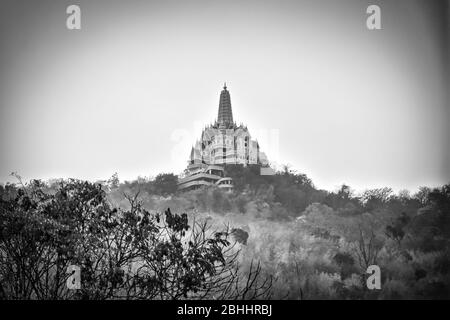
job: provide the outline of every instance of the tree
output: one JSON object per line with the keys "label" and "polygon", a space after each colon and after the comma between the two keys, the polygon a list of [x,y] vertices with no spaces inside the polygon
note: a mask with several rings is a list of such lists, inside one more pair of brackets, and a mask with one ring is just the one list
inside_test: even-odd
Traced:
{"label": "tree", "polygon": [[398,217],[397,218],[393,224],[389,225],[386,226],[386,235],[390,238],[396,241],[396,242],[399,247],[401,246],[401,242],[404,237],[406,233],[405,228],[408,224],[410,222],[410,218],[405,214],[407,213],[402,212],[402,214]]}
{"label": "tree", "polygon": [[153,181],[154,191],[157,194],[165,196],[172,194],[173,194],[177,191],[178,177],[172,173],[164,173],[162,174],[158,174]]}
{"label": "tree", "polygon": [[117,171],[116,173],[114,173],[108,181],[108,185],[111,189],[115,189],[119,187],[120,182]]}
{"label": "tree", "polygon": [[379,188],[375,189],[367,190],[363,193],[360,199],[364,206],[366,210],[371,211],[377,209],[382,209],[388,202],[393,196],[393,192],[391,188],[385,187],[383,188]]}
{"label": "tree", "polygon": [[343,199],[346,200],[350,199],[352,197],[352,193],[353,193],[350,187],[350,186],[343,184],[340,188],[338,192],[338,196]]}
{"label": "tree", "polygon": [[419,190],[415,195],[414,193],[414,198],[415,198],[419,201],[422,206],[424,206],[427,204],[429,195],[432,190],[428,187],[425,187],[423,186],[419,188]]}
{"label": "tree", "polygon": [[315,203],[311,205],[306,209],[304,214],[308,223],[316,233],[331,239],[336,238],[342,238],[348,243],[352,253],[355,257],[362,271],[366,270],[368,266],[377,263],[379,253],[383,246],[384,241],[382,229],[385,224],[382,220],[382,217],[369,213],[365,213],[357,216],[339,216],[329,207],[325,205]]}
{"label": "tree", "polygon": [[[72,180],[60,182],[55,193],[44,193],[44,183],[34,180],[27,186],[12,188],[0,200],[0,298],[7,299],[152,299],[209,298],[213,297],[232,298],[249,298],[266,297],[270,294],[271,278],[262,279],[260,265],[251,265],[249,270],[242,270],[237,261],[238,253],[228,239],[230,232],[209,230],[206,223],[189,223],[186,214],[174,214],[168,209],[163,215],[150,213],[144,209],[137,196],[127,196],[131,207],[127,211],[111,207],[101,186],[84,181]],[[66,285],[67,269],[69,265],[78,265],[81,271],[82,286],[80,290],[69,290]]]}
{"label": "tree", "polygon": [[414,242],[424,251],[436,251],[449,246],[450,242],[450,183],[440,188],[436,188],[426,191],[426,201],[424,206],[418,210],[417,214],[412,219],[408,227],[408,230],[411,235],[410,240]]}

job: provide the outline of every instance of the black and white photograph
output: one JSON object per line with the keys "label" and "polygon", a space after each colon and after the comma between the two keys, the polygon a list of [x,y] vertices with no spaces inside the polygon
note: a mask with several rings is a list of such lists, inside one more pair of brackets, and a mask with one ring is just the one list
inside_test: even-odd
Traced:
{"label": "black and white photograph", "polygon": [[[449,300],[450,293],[450,0],[427,0],[0,0],[0,300],[110,300],[181,301],[169,312],[178,319],[189,316],[212,318],[214,314],[268,318],[277,313],[275,300]],[[219,308],[194,306],[192,301],[232,301]]]}

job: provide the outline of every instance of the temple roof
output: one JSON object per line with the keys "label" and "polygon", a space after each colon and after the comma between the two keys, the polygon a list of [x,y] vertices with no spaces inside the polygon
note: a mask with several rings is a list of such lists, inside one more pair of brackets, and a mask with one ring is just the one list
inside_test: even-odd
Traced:
{"label": "temple roof", "polygon": [[222,91],[220,95],[219,107],[218,116],[218,120],[219,128],[229,128],[233,126],[234,125],[231,104],[230,94],[225,83]]}

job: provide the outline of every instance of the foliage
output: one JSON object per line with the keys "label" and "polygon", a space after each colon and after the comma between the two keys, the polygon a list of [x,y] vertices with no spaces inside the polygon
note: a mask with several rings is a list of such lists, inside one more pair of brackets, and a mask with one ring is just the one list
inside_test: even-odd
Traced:
{"label": "foliage", "polygon": [[[143,179],[119,184],[117,188],[100,189],[88,183],[77,181],[34,182],[27,186],[18,187],[8,184],[0,187],[2,236],[0,243],[2,262],[0,274],[1,297],[28,298],[152,298],[156,299],[239,298],[254,298],[267,297],[295,299],[450,299],[450,185],[434,188],[422,187],[415,195],[403,190],[395,194],[390,188],[371,189],[358,194],[345,184],[331,192],[317,189],[307,176],[286,168],[272,176],[261,176],[257,167],[226,166],[227,175],[233,178],[236,190],[229,192],[213,187],[185,192],[176,192],[173,178]],[[82,290],[75,292],[65,290],[66,265],[80,264],[86,282]],[[368,290],[365,283],[367,266],[377,264],[381,269],[381,290]],[[48,283],[30,284],[38,279],[48,279]],[[186,213],[181,215],[171,214],[175,211]]]}
{"label": "foliage", "polygon": [[154,193],[166,196],[175,193],[177,189],[178,177],[172,173],[168,173],[164,174],[158,174],[155,178],[153,182],[154,189]]}
{"label": "foliage", "polygon": [[[210,231],[206,223],[195,222],[189,225],[187,214],[177,215],[167,209],[164,215],[153,214],[143,208],[137,197],[126,196],[130,203],[129,211],[111,207],[101,186],[84,181],[72,180],[60,182],[55,193],[46,193],[44,183],[34,180],[27,186],[2,188],[0,206],[0,298],[7,299],[121,299],[240,298],[255,298],[267,296],[270,292],[271,280],[260,276],[260,267],[257,263],[243,272],[237,261],[238,252],[228,239],[228,231]],[[65,284],[69,276],[66,272],[69,265],[78,265],[81,269],[82,286],[80,290],[69,290]]]}

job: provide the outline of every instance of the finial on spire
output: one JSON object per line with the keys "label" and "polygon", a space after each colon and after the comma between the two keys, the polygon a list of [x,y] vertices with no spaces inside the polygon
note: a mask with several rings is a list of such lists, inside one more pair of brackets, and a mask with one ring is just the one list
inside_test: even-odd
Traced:
{"label": "finial on spire", "polygon": [[224,87],[223,87],[225,91],[227,89],[226,82],[224,82]]}

